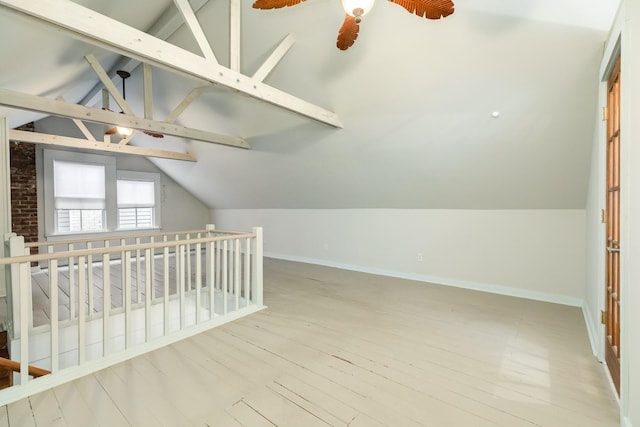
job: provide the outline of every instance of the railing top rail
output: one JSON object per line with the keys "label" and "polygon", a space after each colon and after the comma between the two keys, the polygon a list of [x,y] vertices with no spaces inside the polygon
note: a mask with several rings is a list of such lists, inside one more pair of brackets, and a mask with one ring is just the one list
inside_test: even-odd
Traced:
{"label": "railing top rail", "polygon": [[123,239],[128,239],[154,237],[161,237],[175,235],[182,235],[202,233],[221,234],[241,234],[245,232],[212,229],[201,229],[197,230],[180,231],[166,232],[142,233],[116,235],[105,235],[88,238],[44,241],[32,242],[25,242],[25,247],[29,248],[36,247],[42,247],[71,244],[103,241],[117,241]]}
{"label": "railing top rail", "polygon": [[[181,245],[204,243],[229,240],[252,238],[256,237],[256,233],[246,232],[235,234],[237,232],[233,232],[229,236],[215,236],[185,239],[177,241],[172,240],[150,243],[132,244],[124,246],[114,246],[103,248],[88,249],[29,255],[0,258],[0,265],[4,265],[18,263],[27,263],[52,260],[53,259],[62,259],[72,257],[118,253],[124,250],[129,251],[174,247]],[[216,230],[208,230],[214,233],[222,233]],[[229,235],[229,232],[224,233]]]}

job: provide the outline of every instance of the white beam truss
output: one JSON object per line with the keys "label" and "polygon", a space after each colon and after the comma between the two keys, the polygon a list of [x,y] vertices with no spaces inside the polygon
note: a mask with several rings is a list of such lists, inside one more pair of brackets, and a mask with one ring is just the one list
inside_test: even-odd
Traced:
{"label": "white beam truss", "polygon": [[222,66],[210,58],[200,56],[164,41],[68,0],[33,1],[29,0],[0,0],[0,6],[23,13],[81,40],[161,68],[213,84],[222,86],[251,97],[334,127],[343,127],[338,116],[332,112],[265,84],[255,78],[243,75],[238,71]]}

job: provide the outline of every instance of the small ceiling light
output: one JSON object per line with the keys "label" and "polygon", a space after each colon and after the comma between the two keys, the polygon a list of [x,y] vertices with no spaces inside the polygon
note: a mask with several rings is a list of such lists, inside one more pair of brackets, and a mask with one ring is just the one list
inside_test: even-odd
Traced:
{"label": "small ceiling light", "polygon": [[347,14],[356,18],[356,23],[360,23],[362,17],[368,13],[372,9],[375,0],[342,0],[342,4],[344,9]]}
{"label": "small ceiling light", "polygon": [[492,112],[491,116],[494,118],[499,118],[500,114],[500,112],[499,111],[496,111]]}

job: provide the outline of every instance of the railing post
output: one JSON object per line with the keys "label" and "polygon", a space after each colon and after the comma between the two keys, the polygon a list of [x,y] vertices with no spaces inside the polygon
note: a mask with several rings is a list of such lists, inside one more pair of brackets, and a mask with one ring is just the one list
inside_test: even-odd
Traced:
{"label": "railing post", "polygon": [[[31,279],[29,274],[23,278],[27,282],[21,285],[20,264],[11,264],[11,267],[5,269],[7,277],[6,279],[7,287],[8,329],[13,339],[18,339],[21,335],[21,303],[20,294],[23,287],[30,290]],[[25,247],[24,236],[19,236],[14,233],[9,233],[6,240],[8,257],[29,255],[29,249]],[[32,312],[31,294],[29,292],[27,300],[22,302],[25,306],[27,313],[25,318],[28,322],[27,326],[31,327],[33,317]]]}
{"label": "railing post", "polygon": [[263,231],[262,227],[254,227],[253,232],[256,236],[253,243],[252,274],[252,298],[254,303],[259,307],[263,306]]}

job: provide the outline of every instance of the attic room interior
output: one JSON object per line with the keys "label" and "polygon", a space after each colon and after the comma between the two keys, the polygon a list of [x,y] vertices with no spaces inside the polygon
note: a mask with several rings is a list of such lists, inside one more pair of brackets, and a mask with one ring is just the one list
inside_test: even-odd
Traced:
{"label": "attic room interior", "polygon": [[640,171],[640,42],[640,1],[357,0],[112,0],[0,0],[0,187],[0,225],[4,239],[0,262],[0,383],[0,426],[170,425],[229,426],[640,426],[640,337],[632,330],[640,321],[640,262]]}

